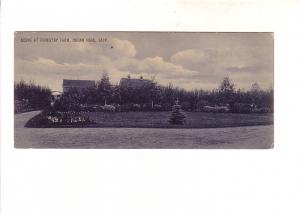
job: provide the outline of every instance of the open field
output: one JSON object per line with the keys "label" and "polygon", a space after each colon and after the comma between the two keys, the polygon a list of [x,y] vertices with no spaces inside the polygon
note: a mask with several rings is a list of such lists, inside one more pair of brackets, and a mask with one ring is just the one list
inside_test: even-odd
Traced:
{"label": "open field", "polygon": [[21,114],[15,115],[15,148],[99,148],[110,149],[114,148],[123,149],[151,149],[155,148],[160,149],[213,149],[265,149],[273,147],[273,125],[241,127],[221,128],[191,129],[172,129],[136,128],[68,128],[64,129],[52,128],[24,128],[25,123],[31,118],[40,112],[29,112]]}
{"label": "open field", "polygon": [[243,114],[221,113],[188,112],[185,112],[186,118],[186,124],[182,125],[173,125],[168,123],[168,120],[171,113],[169,112],[117,112],[113,113],[97,112],[86,113],[91,117],[89,118],[96,122],[95,127],[116,127],[139,128],[212,128],[233,127],[244,126],[265,125],[269,125],[273,124],[273,114]]}

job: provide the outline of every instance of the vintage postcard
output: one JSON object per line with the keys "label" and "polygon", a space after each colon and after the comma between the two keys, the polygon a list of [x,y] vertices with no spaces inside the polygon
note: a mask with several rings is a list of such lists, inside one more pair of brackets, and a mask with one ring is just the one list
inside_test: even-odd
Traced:
{"label": "vintage postcard", "polygon": [[273,102],[274,48],[273,33],[263,32],[240,33],[196,32],[15,32],[14,85],[14,131],[15,148],[41,148],[154,149],[264,149],[273,148],[274,134]]}

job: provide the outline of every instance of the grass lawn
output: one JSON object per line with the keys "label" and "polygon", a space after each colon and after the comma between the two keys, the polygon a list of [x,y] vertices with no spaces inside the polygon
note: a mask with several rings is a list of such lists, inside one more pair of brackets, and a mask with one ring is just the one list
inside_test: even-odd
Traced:
{"label": "grass lawn", "polygon": [[[274,137],[274,128],[272,125],[268,126],[255,126],[239,127],[223,128],[201,129],[194,129],[182,128],[178,129],[170,128],[117,128],[113,127],[109,128],[97,128],[84,126],[84,128],[78,127],[58,128],[53,127],[45,128],[25,128],[24,126],[29,119],[39,114],[39,111],[14,115],[14,134],[15,148],[59,148],[104,149],[211,149],[265,149],[273,147]],[[248,115],[233,115],[233,117],[244,117]],[[208,114],[200,113],[200,115],[212,116]],[[263,118],[268,115],[259,115]],[[115,115],[121,116],[120,112]],[[154,114],[159,116],[159,112]]]}
{"label": "grass lawn", "polygon": [[169,115],[170,117],[171,112],[116,112],[112,113],[102,112],[91,112],[87,113],[84,113],[90,116],[90,119],[94,120],[97,123],[88,127],[111,127],[154,128],[214,128],[229,127],[246,126],[265,125],[269,125],[273,124],[273,114],[243,114],[221,113],[188,112],[185,112],[186,118],[186,124],[182,125],[173,125],[168,123]]}

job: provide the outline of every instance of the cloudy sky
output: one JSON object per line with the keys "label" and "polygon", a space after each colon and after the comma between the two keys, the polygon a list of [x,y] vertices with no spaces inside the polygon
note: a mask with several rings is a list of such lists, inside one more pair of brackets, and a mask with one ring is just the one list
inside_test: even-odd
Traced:
{"label": "cloudy sky", "polygon": [[[163,85],[170,83],[176,86],[187,89],[211,89],[216,88],[225,76],[229,76],[234,82],[237,88],[249,89],[252,83],[257,82],[263,88],[270,88],[273,84],[273,35],[269,33],[186,33],[132,32],[17,32],[15,36],[15,81],[33,81],[38,84],[47,86],[54,90],[62,91],[62,79],[77,79],[98,80],[104,71],[108,73],[112,83],[118,83],[122,77],[127,77],[128,73],[133,78],[141,76],[147,79],[155,77],[156,81]],[[87,42],[88,38],[94,38],[96,42]],[[84,38],[84,42],[78,42],[80,38]],[[60,39],[68,38],[69,42]]]}

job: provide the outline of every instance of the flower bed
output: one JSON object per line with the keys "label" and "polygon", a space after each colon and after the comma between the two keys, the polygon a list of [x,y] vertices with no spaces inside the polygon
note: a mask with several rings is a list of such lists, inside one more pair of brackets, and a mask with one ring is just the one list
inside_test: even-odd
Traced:
{"label": "flower bed", "polygon": [[91,120],[89,116],[83,113],[79,112],[42,112],[42,113],[30,119],[25,125],[25,127],[37,128],[56,127],[84,126],[92,124],[95,124],[95,122]]}

